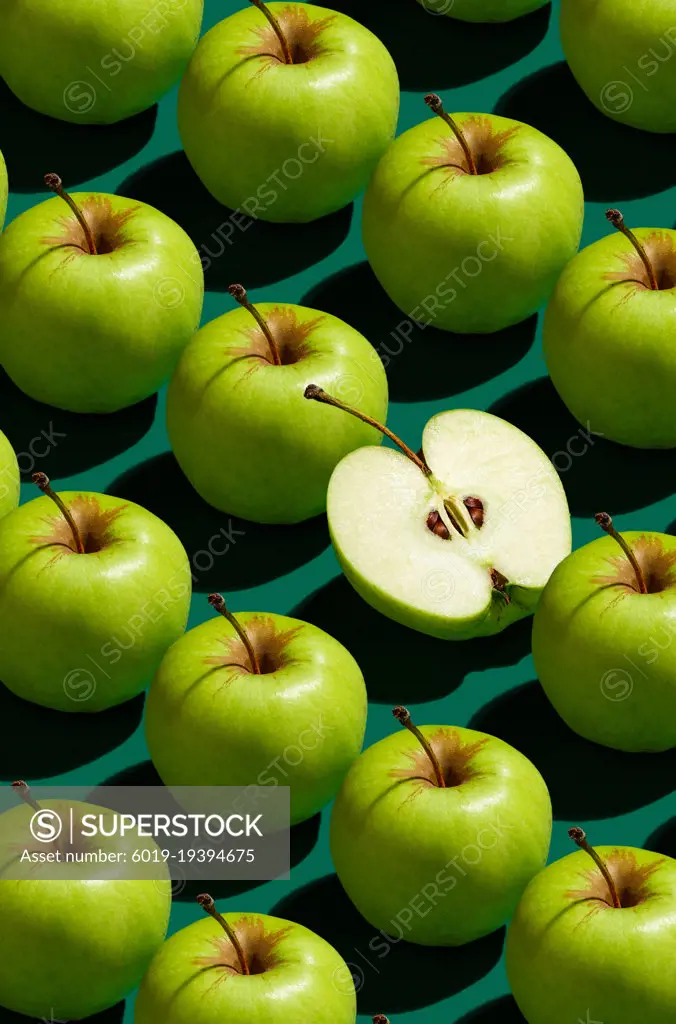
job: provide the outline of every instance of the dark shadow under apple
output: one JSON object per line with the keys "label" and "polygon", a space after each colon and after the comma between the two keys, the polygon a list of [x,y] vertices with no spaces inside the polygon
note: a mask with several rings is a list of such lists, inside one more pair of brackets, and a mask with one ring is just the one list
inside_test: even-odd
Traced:
{"label": "dark shadow under apple", "polygon": [[343,576],[338,576],[303,600],[290,614],[320,627],[340,641],[354,656],[364,675],[370,701],[379,704],[417,704],[440,699],[456,689],[469,673],[516,664],[530,653],[531,619],[522,620],[496,636],[458,642],[445,641],[424,635],[390,620],[367,605]]}
{"label": "dark shadow under apple", "polygon": [[40,114],[23,105],[13,94],[4,82],[0,79],[0,148],[6,160],[11,190],[15,192],[35,193],[45,191],[45,199],[50,196],[44,185],[44,174],[52,172],[59,174],[66,188],[70,190],[119,166],[140,152],[153,136],[157,115],[157,106],[114,125],[82,125],[65,122]]}
{"label": "dark shadow under apple", "polygon": [[200,498],[181,471],[172,453],[166,452],[130,469],[115,480],[108,489],[108,493],[138,503],[164,520],[177,534],[186,548],[191,563],[194,591],[208,593],[215,590],[231,591],[251,588],[284,575],[318,556],[330,543],[325,515],[319,516],[303,523],[289,526],[273,526],[252,523],[217,511]]}
{"label": "dark shadow under apple", "polygon": [[182,150],[160,158],[135,172],[119,186],[118,194],[156,207],[177,222],[189,235],[199,252],[208,291],[226,291],[230,284],[238,282],[250,289],[272,284],[317,264],[341,245],[350,230],[353,210],[352,204],[335,213],[308,224],[274,224],[252,219],[244,213],[236,213],[216,201],[198,179]]}
{"label": "dark shadow under apple", "polygon": [[[676,143],[674,135],[643,132],[615,122],[598,111],[577,84],[566,62],[560,62],[537,71],[511,86],[495,105],[495,113],[524,122],[542,131],[562,147],[575,164],[581,177],[587,201],[604,203],[611,206],[623,201],[653,195],[672,186]],[[636,223],[635,227],[656,227],[661,225]],[[602,233],[602,211],[599,211],[599,229]]]}
{"label": "dark shadow under apple", "polygon": [[363,262],[342,270],[315,286],[303,297],[301,304],[329,312],[348,323],[363,334],[376,349],[386,369],[391,400],[399,402],[421,401],[459,394],[501,374],[524,358],[533,343],[537,324],[537,316],[492,335],[458,335],[413,322],[401,312],[382,289],[368,263]]}
{"label": "dark shadow under apple", "polygon": [[671,495],[676,474],[676,450],[644,450],[620,445],[593,434],[594,424],[581,425],[570,414],[556,392],[549,378],[543,377],[523,385],[497,401],[489,411],[513,423],[536,441],[553,462],[560,476],[567,495],[572,515],[592,518],[598,511],[607,511],[613,515],[639,510]]}
{"label": "dark shadow under apple", "polygon": [[471,718],[470,727],[496,736],[509,743],[530,759],[543,776],[551,795],[554,819],[567,821],[607,819],[637,810],[672,792],[676,775],[676,749],[661,754],[620,752],[587,741],[569,729],[548,701],[539,683],[534,681],[510,690],[489,702]]}
{"label": "dark shadow under apple", "polygon": [[[125,1012],[125,1003],[121,1002],[102,1012],[86,1018],[81,1019],[81,1024],[122,1024]],[[38,1019],[26,1016],[0,1007],[0,1024],[28,1024],[35,1020],[40,1024],[62,1024],[55,1016]]]}
{"label": "dark shadow under apple", "polygon": [[645,849],[676,859],[676,815],[669,820],[661,825],[653,831],[643,844]]}
{"label": "dark shadow under apple", "polygon": [[335,0],[330,8],[347,14],[370,29],[387,47],[397,66],[402,90],[428,91],[433,86],[438,90],[456,87],[485,78],[520,60],[537,47],[547,33],[550,15],[550,5],[512,22],[501,24],[471,24],[447,17],[442,12],[451,6],[447,0],[427,0],[427,11],[413,0],[391,0],[365,4],[362,0]]}
{"label": "dark shadow under apple", "polygon": [[525,1019],[519,1010],[515,1001],[511,995],[506,995],[471,1011],[457,1020],[455,1024],[525,1024]]}
{"label": "dark shadow under apple", "polygon": [[53,777],[91,763],[124,743],[139,727],[143,711],[144,699],[143,695],[111,709],[97,713],[65,713],[40,706],[20,699],[0,684],[0,720],[3,724],[3,741],[0,747],[0,780],[11,781],[19,778],[31,781]]}
{"label": "dark shadow under apple", "polygon": [[352,973],[357,995],[359,1013],[370,1015],[376,1013],[395,1014],[408,1012],[438,1003],[471,986],[491,971],[501,957],[505,929],[462,947],[442,948],[415,946],[402,940],[386,939],[363,919],[346,896],[336,876],[332,874],[314,881],[284,898],[270,911],[272,915],[300,923],[325,938],[343,957]]}

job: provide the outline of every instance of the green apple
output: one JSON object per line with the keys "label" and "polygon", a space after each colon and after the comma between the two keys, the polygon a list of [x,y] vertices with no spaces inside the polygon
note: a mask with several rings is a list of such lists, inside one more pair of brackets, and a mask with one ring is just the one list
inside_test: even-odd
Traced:
{"label": "green apple", "polygon": [[387,294],[408,317],[444,330],[465,333],[491,333],[528,318],[547,300],[561,271],[578,250],[583,220],[583,194],[580,178],[571,160],[557,144],[531,126],[495,115],[466,113],[448,116],[437,95],[424,98],[436,116],[402,134],[384,154],[372,178],[364,200],[362,228],[364,246],[373,271]]}
{"label": "green apple", "polygon": [[598,539],[575,551],[557,567],[544,591],[534,619],[532,644],[535,668],[546,695],[566,723],[581,736],[605,746],[624,751],[664,751],[676,745],[676,538],[667,534],[631,531],[618,535],[609,516],[602,513],[595,518],[610,536]]}
{"label": "green apple", "polygon": [[3,228],[6,214],[8,194],[8,182],[6,165],[1,151],[0,153],[0,232]]}
{"label": "green apple", "polygon": [[180,79],[197,44],[203,13],[203,0],[120,0],[102,5],[83,0],[3,0],[3,20],[0,38],[0,75],[19,99],[34,110],[65,121],[82,124],[110,124],[129,117],[150,107]]}
{"label": "green apple", "polygon": [[45,474],[37,473],[33,478],[45,495],[27,503],[0,521],[0,679],[10,691],[34,703],[65,711],[99,711],[124,702],[140,693],[150,682],[166,650],[183,633],[188,617],[191,589],[191,573],[188,558],[177,536],[160,520],[140,506],[107,495],[85,492],[54,493]]}
{"label": "green apple", "polygon": [[47,175],[45,180],[58,196],[26,211],[13,221],[0,237],[0,363],[17,386],[32,398],[72,412],[112,412],[131,405],[153,394],[171,374],[181,352],[200,322],[203,297],[203,274],[196,249],[184,231],[166,215],[145,204],[117,196],[95,193],[66,194],[57,175]]}
{"label": "green apple", "polygon": [[301,925],[267,915],[229,913],[223,916],[216,910],[212,898],[205,894],[197,899],[214,920],[197,921],[171,936],[156,955],[142,983],[135,1005],[134,1024],[300,1024],[356,1024],[356,996],[348,967],[333,947],[320,937]]}
{"label": "green apple", "polygon": [[582,849],[551,864],[530,883],[523,896],[509,928],[506,946],[506,967],[511,990],[528,1024],[573,1024],[577,1021],[616,1024],[664,1024],[673,1019],[676,1002],[676,974],[673,969],[673,950],[676,943],[676,860],[641,849],[609,846],[589,848],[583,829],[573,828],[569,833]]}
{"label": "green apple", "polygon": [[19,468],[15,452],[4,434],[0,430],[0,520],[16,508],[19,502],[20,488],[20,477]]}
{"label": "green apple", "polygon": [[676,46],[676,0],[646,0],[636,3],[629,0],[561,0],[560,17],[560,37],[566,59],[575,78],[590,100],[600,111],[614,120],[647,131],[666,133],[676,131],[676,63],[672,60]]}
{"label": "green apple", "polygon": [[[571,550],[570,518],[565,493],[553,465],[532,440],[508,422],[482,411],[457,409],[436,414],[425,426],[421,453],[416,454],[390,432],[378,425],[402,451],[366,446],[345,457],[334,470],[328,490],[327,509],[331,538],[343,572],[359,594],[375,609],[402,624],[443,639],[464,639],[499,632],[515,621],[531,614],[553,569]],[[306,390],[306,396],[354,415],[362,415],[312,384]]]}
{"label": "green apple", "polygon": [[167,427],[171,445],[181,468],[201,497],[219,510],[260,523],[296,523],[324,512],[330,474],[342,457],[362,445],[379,443],[378,433],[369,426],[332,412],[329,420],[303,400],[303,389],[313,378],[351,399],[365,413],[382,419],[387,411],[387,382],[382,362],[364,336],[334,316],[296,305],[264,303],[252,307],[242,286],[233,285],[229,291],[243,305],[204,326],[189,343],[171,380],[167,397]]}
{"label": "green apple", "polygon": [[470,729],[442,726],[415,727],[406,708],[397,707],[393,713],[408,731],[395,733],[371,746],[352,764],[334,804],[330,832],[331,853],[338,878],[357,909],[375,929],[420,945],[458,946],[492,933],[506,922],[531,878],[546,865],[551,835],[552,815],[548,790],[539,772],[527,758],[500,739]]}
{"label": "green apple", "polygon": [[336,211],[352,201],[364,187],[395,132],[399,105],[399,84],[394,62],[385,47],[371,32],[346,15],[310,4],[251,1],[255,4],[217,24],[201,39],[180,86],[178,110],[179,131],[186,155],[204,185],[218,201],[251,217],[273,222],[307,222]]}
{"label": "green apple", "polygon": [[355,660],[341,644],[316,626],[282,615],[246,612],[230,615],[221,596],[214,594],[208,600],[224,617],[205,622],[184,635],[167,652],[151,686],[146,705],[145,721],[146,739],[153,763],[166,786],[218,786],[281,785],[290,787],[292,825],[310,818],[334,797],[349,766],[361,751],[366,724],[367,698],[363,676]]}
{"label": "green apple", "polygon": [[565,267],[545,314],[543,329],[544,354],[551,379],[562,400],[577,419],[612,441],[641,448],[676,447],[676,417],[672,414],[673,396],[676,389],[676,353],[669,342],[676,328],[676,231],[663,229],[628,229],[619,210],[608,210],[606,216],[619,230],[584,249]]}
{"label": "green apple", "polygon": [[550,0],[418,0],[426,11],[434,15],[445,15],[462,21],[483,23],[508,22],[539,9],[547,4]]}
{"label": "green apple", "polygon": [[2,816],[2,840],[0,844],[0,1006],[47,1022],[81,1020],[117,1004],[136,988],[166,935],[171,905],[171,885],[168,873],[165,880],[119,878],[117,863],[51,863],[17,862],[17,849],[32,857],[44,854],[64,857],[66,852],[91,856],[98,849],[130,861],[135,850],[147,849],[159,854],[154,842],[137,834],[93,839],[76,838],[75,846],[64,846],[60,840],[46,845],[31,837],[30,824],[34,811],[51,810],[66,822],[71,808],[79,814],[107,814],[107,809],[76,801],[52,800],[34,802],[24,783],[14,783],[14,789],[24,788],[24,798],[30,805],[7,810]]}

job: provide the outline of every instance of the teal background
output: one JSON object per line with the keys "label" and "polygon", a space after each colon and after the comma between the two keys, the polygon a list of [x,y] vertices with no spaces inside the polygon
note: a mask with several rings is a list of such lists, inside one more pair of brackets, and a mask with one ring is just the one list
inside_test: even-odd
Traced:
{"label": "teal background", "polygon": [[[555,818],[551,858],[569,853],[568,826],[581,823],[593,842],[641,845],[676,855],[676,799],[672,793],[676,755],[620,755],[579,740],[554,716],[534,679],[528,621],[495,638],[454,645],[420,636],[380,618],[357,598],[339,574],[323,517],[296,528],[265,528],[220,516],[197,499],[174,466],[164,426],[164,393],[120,414],[100,418],[67,414],[27,400],[0,374],[0,424],[20,454],[25,481],[34,468],[46,471],[61,488],[113,492],[148,506],[177,530],[193,561],[196,580],[190,625],[210,616],[205,594],[216,588],[227,594],[232,609],[292,613],[322,626],[347,645],[365,672],[370,698],[367,746],[393,730],[392,704],[408,704],[419,724],[470,724],[507,739],[533,759],[551,788]],[[492,338],[457,339],[426,328],[404,345],[391,334],[403,317],[384,297],[364,263],[360,234],[360,202],[325,221],[303,227],[254,225],[223,247],[217,236],[229,213],[209,199],[182,156],[176,125],[176,89],[156,108],[116,127],[87,128],[50,121],[23,108],[0,82],[0,143],[11,175],[8,220],[46,197],[41,178],[47,170],[61,173],[66,187],[114,192],[150,202],[181,222],[198,246],[219,253],[207,275],[204,323],[232,307],[225,287],[235,279],[249,288],[253,300],[300,302],[330,311],[360,328],[381,352],[389,352],[390,427],[416,449],[426,420],[440,409],[468,406],[495,411],[529,432],[556,462],[569,497],[576,547],[597,535],[592,513],[604,509],[614,515],[619,529],[674,530],[676,501],[672,495],[676,452],[632,452],[595,437],[586,442],[546,379],[537,318]],[[507,26],[470,26],[425,13],[413,0],[336,0],[332,7],[355,16],[379,35],[397,61],[403,91],[400,132],[427,117],[422,94],[438,90],[450,111],[496,111],[536,125],[564,146],[581,173],[587,200],[583,245],[606,234],[605,207],[620,206],[630,226],[674,227],[674,138],[647,136],[605,120],[582,95],[562,61],[557,29],[557,4]],[[295,831],[292,880],[214,889],[221,909],[278,913],[309,925],[333,942],[353,967],[359,990],[360,1021],[384,1011],[394,1024],[520,1021],[508,990],[502,959],[503,931],[461,950],[420,949],[400,943],[381,961],[367,947],[374,932],[359,920],[334,880],[327,842],[328,811]],[[141,726],[142,699],[98,716],[52,714],[1,693],[0,778],[78,784],[153,782]],[[179,929],[200,915],[188,889],[176,897],[170,928]],[[206,0],[204,30],[242,5],[230,0]],[[204,554],[209,540],[223,528],[236,539],[228,553],[214,559]],[[131,999],[95,1020],[109,1024],[133,1020]],[[55,444],[32,465],[29,444],[51,429]],[[23,501],[36,496],[32,484],[24,483]],[[0,1011],[0,1023],[25,1020]]]}

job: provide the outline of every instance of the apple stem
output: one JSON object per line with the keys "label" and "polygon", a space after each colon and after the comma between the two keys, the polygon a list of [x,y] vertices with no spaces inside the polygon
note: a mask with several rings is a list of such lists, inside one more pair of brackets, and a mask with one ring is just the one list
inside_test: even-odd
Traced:
{"label": "apple stem", "polygon": [[447,788],[439,762],[435,754],[427,740],[418,728],[413,723],[408,709],[402,706],[397,706],[393,708],[393,715],[400,723],[404,727],[414,735],[423,748],[433,767],[438,786],[441,788]]}
{"label": "apple stem", "polygon": [[242,971],[243,975],[250,975],[250,971],[248,963],[242,947],[235,932],[217,909],[213,898],[208,894],[201,894],[197,896],[197,901],[204,911],[220,924],[227,935],[236,952]]}
{"label": "apple stem", "polygon": [[490,575],[492,587],[504,600],[507,605],[511,604],[511,599],[507,593],[506,588],[509,581],[505,576],[493,567],[490,571]]}
{"label": "apple stem", "polygon": [[249,637],[244,629],[231,612],[227,609],[225,601],[222,595],[217,593],[213,593],[208,596],[209,604],[233,626],[245,647],[250,660],[251,668],[254,674],[260,675],[261,671],[259,662],[252,644]]}
{"label": "apple stem", "polygon": [[66,202],[77,219],[84,233],[87,248],[86,251],[91,255],[97,255],[97,249],[93,233],[82,212],[69,194],[63,189],[62,180],[57,174],[51,173],[45,175],[44,180],[45,185],[58,196]]}
{"label": "apple stem", "polygon": [[283,33],[278,21],[262,0],[249,0],[253,5],[264,14],[278,38],[281,46],[284,57],[284,62],[288,65],[293,64],[293,58],[287,41]]}
{"label": "apple stem", "polygon": [[640,594],[647,594],[648,592],[644,575],[634,553],[624,538],[615,530],[611,516],[607,513],[599,513],[595,515],[595,520],[598,525],[619,544],[630,563],[634,571],[637,581]]}
{"label": "apple stem", "polygon": [[621,901],[614,881],[606,865],[598,853],[588,842],[586,838],[586,834],[582,828],[578,827],[569,828],[568,835],[576,844],[580,848],[590,855],[599,869],[608,886],[612,902],[613,907],[617,909],[622,909]]}
{"label": "apple stem", "polygon": [[78,527],[69,510],[58,494],[55,493],[51,487],[49,478],[44,472],[37,472],[32,475],[32,480],[40,490],[56,504],[69,526],[73,536],[78,554],[85,554],[84,544]]}
{"label": "apple stem", "polygon": [[42,809],[38,803],[33,799],[30,788],[26,782],[21,780],[12,783],[11,788],[18,794],[21,799],[35,811],[39,811]]}
{"label": "apple stem", "polygon": [[460,144],[462,148],[472,175],[478,175],[478,170],[471,150],[462,130],[449,114],[445,111],[440,97],[436,94],[429,94],[424,97],[425,102],[431,110],[445,122],[450,128]]}
{"label": "apple stem", "polygon": [[332,406],[350,414],[378,430],[387,437],[427,476],[431,475],[431,471],[423,459],[413,451],[393,433],[386,427],[367,415],[323,391],[320,387],[314,384],[310,384],[306,388],[303,396],[307,399],[312,399]]}
{"label": "apple stem", "polygon": [[240,284],[233,284],[228,287],[229,294],[244,308],[252,315],[265,337],[268,343],[272,357],[272,361],[274,365],[282,365],[280,352],[277,344],[268,325],[254,305],[250,303],[245,288]]}
{"label": "apple stem", "polygon": [[623,216],[619,210],[615,209],[610,209],[606,211],[606,219],[623,234],[630,242],[640,257],[647,272],[650,284],[651,290],[659,290],[659,286],[657,280],[653,267],[644,247],[632,231],[626,226]]}

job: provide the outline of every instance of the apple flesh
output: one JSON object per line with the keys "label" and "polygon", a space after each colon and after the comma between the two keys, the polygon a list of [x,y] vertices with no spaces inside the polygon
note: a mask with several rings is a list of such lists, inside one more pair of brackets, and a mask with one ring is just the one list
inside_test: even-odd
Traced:
{"label": "apple flesh", "polygon": [[86,553],[78,553],[70,527],[47,495],[28,502],[0,521],[0,620],[4,624],[0,641],[0,679],[10,691],[32,702],[63,711],[101,711],[137,696],[150,682],[167,648],[183,634],[189,613],[191,582],[190,564],[180,541],[167,525],[140,506],[107,495],[85,492],[64,492],[59,495],[78,527]]}
{"label": "apple flesh", "polygon": [[16,385],[33,399],[73,412],[112,412],[134,404],[155,392],[172,373],[180,354],[199,324],[203,298],[203,275],[197,251],[184,231],[168,217],[148,205],[117,196],[95,193],[73,193],[72,200],[78,206],[95,240],[97,255],[90,254],[82,228],[76,216],[58,196],[27,210],[12,222],[0,238],[0,362]]}
{"label": "apple flesh", "polygon": [[440,15],[445,14],[452,18],[464,21],[483,23],[508,22],[539,9],[549,3],[549,0],[418,0],[426,11],[434,15]]}
{"label": "apple flesh", "polygon": [[51,117],[79,124],[111,124],[148,109],[180,79],[198,40],[203,12],[203,0],[172,0],[170,4],[149,0],[117,0],[114,4],[94,5],[88,0],[3,0],[3,30],[0,39],[0,70],[7,85],[24,104]]}
{"label": "apple flesh", "polygon": [[284,37],[293,63],[288,65],[277,34],[260,9],[248,6],[215,26],[201,40],[180,86],[178,110],[179,131],[186,155],[204,185],[218,201],[251,217],[274,222],[308,222],[343,208],[361,192],[395,132],[399,106],[399,85],[395,65],[383,44],[366,28],[343,14],[313,5],[272,2],[266,5]]}
{"label": "apple flesh", "polygon": [[20,476],[18,462],[13,449],[5,435],[0,430],[0,520],[11,512],[19,505],[20,485]]}
{"label": "apple flesh", "polygon": [[370,925],[386,934],[422,945],[457,946],[491,933],[506,922],[529,881],[546,864],[551,834],[551,806],[547,788],[538,771],[521,753],[497,738],[473,730],[443,726],[423,726],[419,730],[436,755],[446,786],[439,787],[428,756],[411,732],[397,732],[371,746],[353,764],[336,799],[331,819],[330,848],[337,875],[351,900]]}
{"label": "apple flesh", "polygon": [[6,213],[8,196],[8,179],[6,165],[1,151],[0,154],[0,232],[4,225]]}

